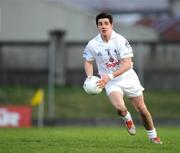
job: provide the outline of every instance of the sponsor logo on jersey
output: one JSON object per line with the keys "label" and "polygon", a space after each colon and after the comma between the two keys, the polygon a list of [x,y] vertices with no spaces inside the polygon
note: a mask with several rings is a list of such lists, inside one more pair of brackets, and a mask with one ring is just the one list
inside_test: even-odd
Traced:
{"label": "sponsor logo on jersey", "polygon": [[110,63],[105,63],[106,67],[109,68],[113,68],[118,65],[120,64],[120,60],[116,61],[114,61]]}

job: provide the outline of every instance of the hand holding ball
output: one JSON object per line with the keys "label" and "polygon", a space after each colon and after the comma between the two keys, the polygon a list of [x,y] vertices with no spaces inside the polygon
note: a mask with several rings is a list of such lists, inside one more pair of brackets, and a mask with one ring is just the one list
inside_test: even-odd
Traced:
{"label": "hand holding ball", "polygon": [[96,76],[91,76],[87,78],[86,79],[84,82],[83,87],[86,93],[91,94],[97,94],[101,93],[103,89],[98,87],[97,86],[97,81],[102,80],[98,77]]}

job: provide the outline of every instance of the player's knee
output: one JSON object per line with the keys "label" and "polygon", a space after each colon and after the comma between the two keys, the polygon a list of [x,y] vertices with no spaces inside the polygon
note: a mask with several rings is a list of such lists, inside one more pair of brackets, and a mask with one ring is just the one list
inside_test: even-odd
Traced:
{"label": "player's knee", "polygon": [[136,108],[137,112],[140,112],[138,113],[143,114],[147,112],[147,108],[144,106],[139,106],[137,107]]}

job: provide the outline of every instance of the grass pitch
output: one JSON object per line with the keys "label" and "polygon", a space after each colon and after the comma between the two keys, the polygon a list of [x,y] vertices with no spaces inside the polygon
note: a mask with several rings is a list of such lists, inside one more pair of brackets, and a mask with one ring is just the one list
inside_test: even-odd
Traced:
{"label": "grass pitch", "polygon": [[141,127],[137,127],[137,132],[136,136],[130,136],[127,132],[125,128],[111,127],[61,127],[55,128],[41,128],[19,129],[0,129],[0,153],[174,153],[180,152],[180,136],[179,127],[158,127],[157,129],[160,136],[164,144],[160,145],[150,143],[147,137],[145,130]]}

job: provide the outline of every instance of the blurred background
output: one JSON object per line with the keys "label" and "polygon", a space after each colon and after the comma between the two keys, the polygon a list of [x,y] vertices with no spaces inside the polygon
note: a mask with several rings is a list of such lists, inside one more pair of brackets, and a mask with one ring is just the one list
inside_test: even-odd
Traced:
{"label": "blurred background", "polygon": [[[104,11],[111,13],[114,18],[114,29],[128,39],[134,51],[134,69],[138,74],[142,84],[146,88],[145,93],[145,97],[150,110],[158,123],[167,124],[180,124],[179,101],[180,97],[179,93],[180,89],[180,8],[180,0],[86,0],[0,0],[0,106],[0,126],[18,126],[18,121],[22,121],[20,116],[15,113],[18,109],[10,108],[14,106],[19,107],[25,106],[29,108],[30,123],[24,126],[47,125],[84,124],[107,124],[111,123],[115,124],[119,122],[116,112],[109,103],[105,93],[95,96],[87,95],[82,88],[82,84],[86,77],[83,68],[83,61],[82,54],[86,44],[91,39],[96,36],[98,32],[96,28],[95,17],[99,12]],[[138,116],[127,102],[129,109],[133,112],[134,118],[138,120]],[[37,102],[32,102],[32,99],[37,99]],[[14,124],[14,117],[16,120],[16,124]],[[15,118],[12,113],[16,114]]]}

